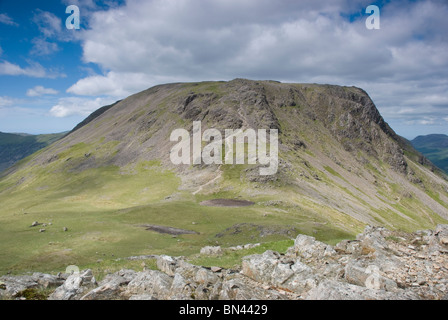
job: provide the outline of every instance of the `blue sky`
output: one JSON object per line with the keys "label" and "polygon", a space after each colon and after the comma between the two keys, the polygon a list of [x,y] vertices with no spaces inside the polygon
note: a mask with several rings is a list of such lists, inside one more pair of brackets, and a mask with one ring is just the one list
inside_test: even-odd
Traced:
{"label": "blue sky", "polygon": [[[398,134],[410,139],[421,134],[448,132],[448,2],[444,0],[423,1],[309,0],[124,0],[120,1],[70,0],[35,1],[13,0],[0,0],[0,132],[50,133],[69,130],[95,109],[160,83],[184,81],[229,80],[236,78],[271,79],[286,82],[326,83],[361,87],[367,91],[385,119]],[[81,29],[71,31],[65,27],[67,5],[77,5],[80,9]],[[380,30],[367,30],[365,23],[369,15],[364,11],[371,3],[380,7]]]}

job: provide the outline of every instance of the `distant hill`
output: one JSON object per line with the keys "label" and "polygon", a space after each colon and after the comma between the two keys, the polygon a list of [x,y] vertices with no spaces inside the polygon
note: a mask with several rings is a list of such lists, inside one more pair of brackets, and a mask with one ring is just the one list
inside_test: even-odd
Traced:
{"label": "distant hill", "polygon": [[45,147],[63,137],[65,133],[36,135],[21,134],[4,133],[0,132],[0,172],[11,166],[18,161],[39,150]]}
{"label": "distant hill", "polygon": [[448,136],[443,134],[429,134],[431,135],[419,136],[411,141],[414,147],[419,151],[426,157],[435,165],[446,172],[448,175]]}

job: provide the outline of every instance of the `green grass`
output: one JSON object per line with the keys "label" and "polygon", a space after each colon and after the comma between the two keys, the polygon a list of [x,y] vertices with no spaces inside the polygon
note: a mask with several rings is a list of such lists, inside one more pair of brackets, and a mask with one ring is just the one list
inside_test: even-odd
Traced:
{"label": "green grass", "polygon": [[14,163],[41,149],[42,149],[61,138],[65,133],[56,134],[34,135],[25,135],[4,133],[0,132],[0,172],[10,166]]}
{"label": "green grass", "polygon": [[[179,179],[171,172],[162,169],[157,162],[145,162],[126,169],[111,167],[87,170],[78,174],[64,174],[52,177],[44,172],[38,174],[23,186],[18,186],[18,190],[3,191],[0,197],[3,205],[0,216],[0,275],[9,271],[16,273],[27,271],[55,272],[64,271],[66,266],[74,264],[80,266],[96,265],[98,260],[107,261],[134,255],[160,254],[179,255],[193,255],[198,253],[203,246],[219,244],[225,247],[250,243],[290,240],[299,233],[310,234],[321,240],[332,242],[347,238],[352,238],[354,234],[341,231],[339,227],[331,224],[312,209],[304,207],[284,206],[268,207],[261,205],[239,208],[200,207],[199,202],[206,199],[236,197],[242,190],[223,191],[208,195],[197,195],[194,201],[188,200],[192,197],[185,195],[185,200],[165,200],[166,196],[178,192]],[[173,236],[144,230],[143,224],[152,224],[175,227],[195,231],[199,234]],[[242,188],[236,167],[229,166],[226,170],[228,174],[228,187],[234,183]],[[256,225],[236,234],[226,234],[224,230],[243,223]],[[261,238],[260,230],[272,228],[276,231],[295,227],[293,234],[274,233]],[[29,227],[33,221],[53,224],[42,233],[37,232],[41,227]],[[335,213],[326,212],[328,218],[339,220],[342,225],[349,221]],[[265,201],[272,198],[263,196],[248,199],[256,202]],[[36,188],[46,186],[36,197]],[[84,147],[78,146],[80,154],[84,152]],[[68,231],[64,232],[62,227],[67,227]],[[225,233],[220,237],[216,237],[220,233]]]}
{"label": "green grass", "polygon": [[235,251],[225,250],[222,256],[213,256],[195,255],[190,258],[189,262],[196,265],[199,265],[208,267],[217,266],[229,269],[236,268],[240,267],[243,257],[248,255],[255,254],[260,254],[268,250],[272,250],[281,253],[285,253],[288,248],[294,245],[294,240],[280,240],[282,241],[270,242],[264,243],[257,247],[250,249],[246,249]]}

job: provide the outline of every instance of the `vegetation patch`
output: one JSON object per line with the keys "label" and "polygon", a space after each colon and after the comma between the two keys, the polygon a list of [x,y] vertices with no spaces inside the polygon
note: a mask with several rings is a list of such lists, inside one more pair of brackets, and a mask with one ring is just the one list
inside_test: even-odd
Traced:
{"label": "vegetation patch", "polygon": [[221,207],[242,207],[251,206],[255,204],[254,202],[246,200],[228,199],[214,199],[210,200],[206,200],[201,202],[200,205],[204,206]]}

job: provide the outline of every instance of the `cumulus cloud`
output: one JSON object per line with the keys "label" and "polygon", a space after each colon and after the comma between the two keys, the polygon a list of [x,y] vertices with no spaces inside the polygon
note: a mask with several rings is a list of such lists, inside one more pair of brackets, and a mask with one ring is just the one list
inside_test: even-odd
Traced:
{"label": "cumulus cloud", "polygon": [[65,77],[65,75],[52,70],[46,70],[43,66],[36,62],[30,62],[28,67],[23,68],[16,64],[4,60],[0,62],[0,75],[20,76],[20,75],[38,78],[52,78]]}
{"label": "cumulus cloud", "polygon": [[116,72],[112,71],[104,75],[92,75],[82,79],[70,87],[67,91],[69,93],[80,95],[94,96],[103,95],[115,97],[125,97],[131,94],[147,88],[150,86],[162,83],[166,83],[183,81],[187,81],[189,77],[182,77],[152,76],[148,74],[140,72]]}
{"label": "cumulus cloud", "polygon": [[105,105],[111,104],[116,101],[114,99],[106,98],[100,98],[92,99],[76,97],[68,97],[59,99],[58,103],[51,108],[50,113],[53,117],[61,118],[70,116],[75,115],[87,116],[94,111]]}
{"label": "cumulus cloud", "polygon": [[36,97],[44,95],[53,95],[58,94],[58,91],[54,89],[50,88],[46,88],[42,86],[34,86],[36,87],[27,90],[26,95],[30,97]]}
{"label": "cumulus cloud", "polygon": [[[371,0],[350,1],[346,0],[324,1],[217,0],[211,1],[179,0],[163,1],[127,0],[124,5],[91,12],[88,17],[88,29],[79,32],[85,62],[98,64],[105,73],[80,79],[68,89],[69,93],[80,95],[96,95],[125,96],[159,83],[177,81],[228,80],[239,77],[255,79],[273,79],[288,82],[311,82],[358,86],[366,89],[387,119],[398,119],[399,114],[404,121],[418,121],[430,126],[432,120],[424,118],[431,112],[440,112],[448,117],[447,104],[448,36],[444,30],[448,30],[448,3],[444,1],[395,1],[386,3],[381,9],[381,30],[367,30],[365,9]],[[85,6],[92,5],[92,1],[85,0]]]}

